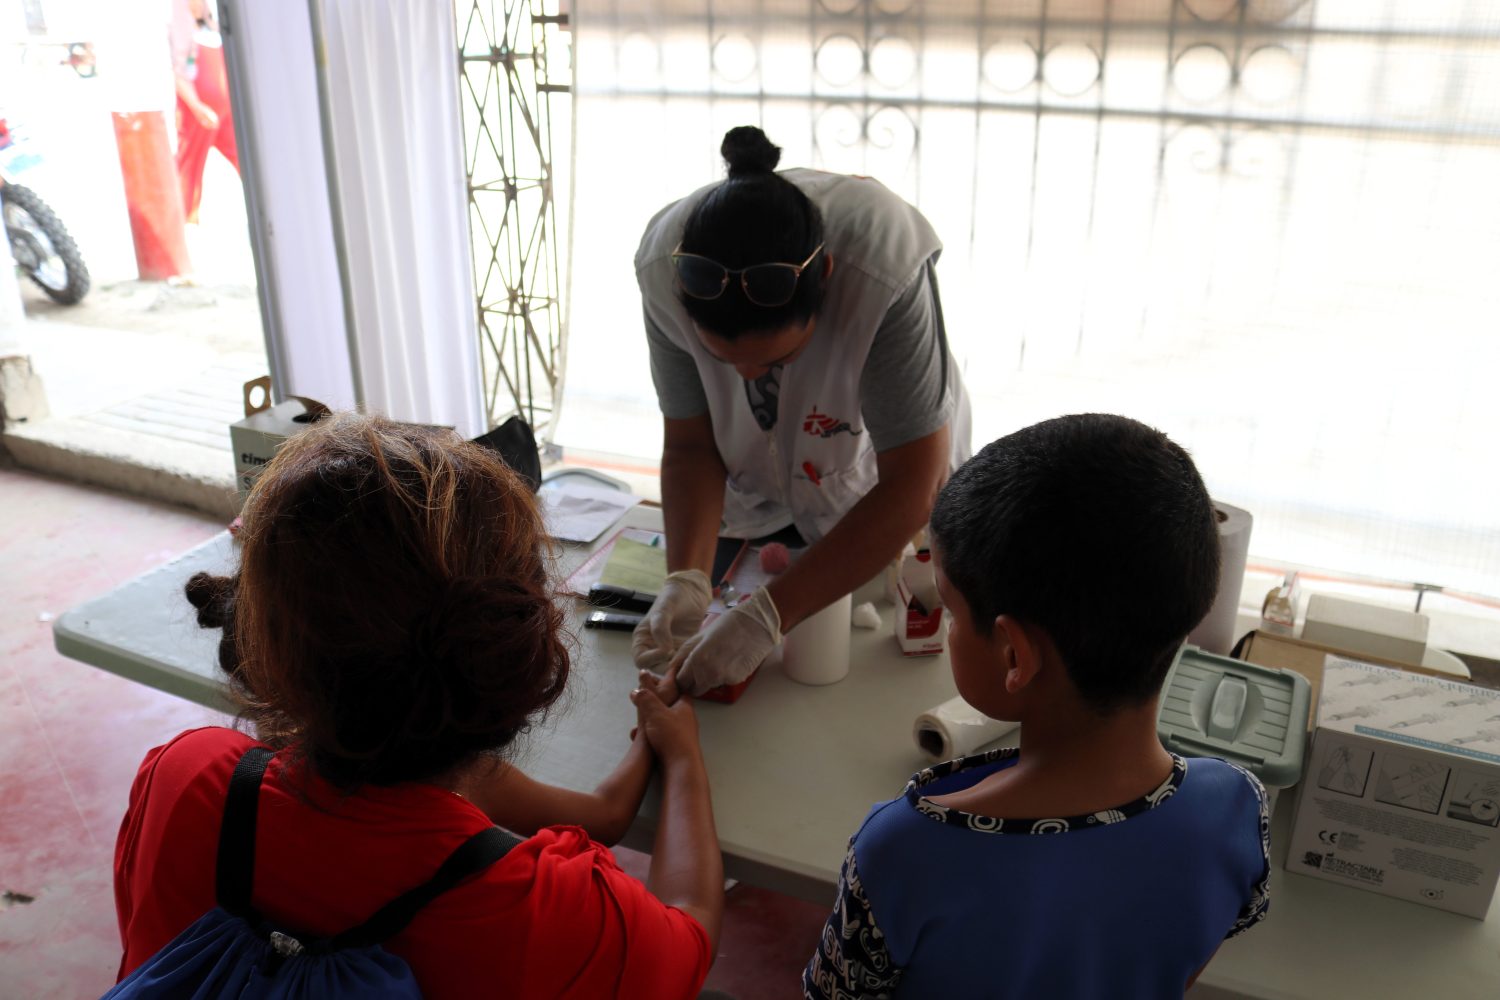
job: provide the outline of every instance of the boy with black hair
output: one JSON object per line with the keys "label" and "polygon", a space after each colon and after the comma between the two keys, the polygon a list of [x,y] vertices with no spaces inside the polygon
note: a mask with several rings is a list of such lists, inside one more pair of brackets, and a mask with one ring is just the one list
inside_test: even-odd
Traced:
{"label": "boy with black hair", "polygon": [[1161,747],[1155,728],[1159,690],[1178,648],[1213,603],[1220,573],[1214,508],[1190,456],[1160,432],[1127,418],[1089,413],[1045,421],[992,443],[953,475],[939,496],[931,518],[939,589],[952,615],[948,644],[957,689],[970,704],[994,718],[1021,721],[1021,745],[950,761],[915,774],[901,797],[875,807],[850,842],[833,913],[803,980],[807,997],[1180,997],[1224,940],[1264,918],[1269,870],[1265,790],[1252,775],[1219,759],[1182,759]]}

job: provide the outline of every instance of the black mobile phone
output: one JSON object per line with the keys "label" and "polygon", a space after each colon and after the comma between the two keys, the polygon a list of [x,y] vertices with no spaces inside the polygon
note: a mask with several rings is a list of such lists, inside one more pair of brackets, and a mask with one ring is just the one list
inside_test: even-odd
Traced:
{"label": "black mobile phone", "polygon": [[603,583],[596,583],[591,586],[587,595],[587,602],[594,607],[624,612],[644,612],[649,611],[656,598],[656,594],[644,594],[625,588]]}
{"label": "black mobile phone", "polygon": [[586,628],[632,631],[640,622],[645,617],[641,614],[610,612],[595,610],[587,615],[584,623]]}

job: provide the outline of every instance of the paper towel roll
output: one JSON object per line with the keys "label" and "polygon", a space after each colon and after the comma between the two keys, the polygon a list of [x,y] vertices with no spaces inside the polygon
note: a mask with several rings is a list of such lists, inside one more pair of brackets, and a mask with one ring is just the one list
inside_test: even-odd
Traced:
{"label": "paper towel roll", "polygon": [[841,680],[848,674],[851,618],[851,595],[847,595],[798,624],[785,636],[782,660],[784,673],[791,679],[807,685],[827,685]]}
{"label": "paper towel roll", "polygon": [[972,707],[960,697],[955,697],[919,715],[914,724],[914,736],[918,746],[933,762],[941,762],[965,755],[1015,730],[1019,724],[991,719]]}
{"label": "paper towel roll", "polygon": [[1207,615],[1188,637],[1189,642],[1209,652],[1227,655],[1231,650],[1235,637],[1235,626],[1254,517],[1249,512],[1214,500],[1221,550],[1221,571],[1217,596]]}

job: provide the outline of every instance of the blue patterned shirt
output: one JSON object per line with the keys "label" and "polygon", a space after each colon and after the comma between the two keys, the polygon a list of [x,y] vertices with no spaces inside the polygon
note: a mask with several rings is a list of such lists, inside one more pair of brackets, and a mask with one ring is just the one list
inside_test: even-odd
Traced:
{"label": "blue patterned shirt", "polygon": [[930,797],[957,792],[1016,762],[1019,752],[1012,747],[963,758],[918,772],[900,797],[875,807],[849,843],[834,910],[803,979],[805,996],[817,1000],[874,997],[1156,998],[1182,994],[1188,979],[1208,961],[1222,941],[1263,919],[1268,909],[1269,819],[1264,788],[1249,772],[1218,759],[1174,757],[1173,771],[1157,789],[1132,803],[1082,816],[1000,820],[936,804]]}

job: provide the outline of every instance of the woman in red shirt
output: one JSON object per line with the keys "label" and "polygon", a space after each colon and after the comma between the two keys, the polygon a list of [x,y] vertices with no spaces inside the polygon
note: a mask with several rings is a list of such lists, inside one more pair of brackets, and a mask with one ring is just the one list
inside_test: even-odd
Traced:
{"label": "woman in red shirt", "polygon": [[[189,731],[149,753],[137,776],[117,845],[115,886],[123,942],[122,979],[215,904],[215,853],[227,787],[238,758],[257,742],[277,750],[259,792],[252,905],[272,923],[320,938],[357,926],[387,902],[426,880],[460,843],[495,822],[529,838],[487,869],[436,899],[384,947],[407,962],[428,997],[694,997],[712,962],[722,911],[722,872],[693,711],[686,699],[667,707],[649,673],[634,695],[639,728],[619,766],[589,795],[535,783],[503,760],[503,750],[563,694],[570,666],[561,613],[550,598],[543,528],[530,491],[493,454],[447,431],[339,414],[288,440],[260,477],[246,504],[239,573],[230,578],[196,577],[187,588],[203,624],[226,629],[219,656],[256,737],[222,727]],[[628,828],[648,784],[654,758],[663,771],[661,817],[646,885],[621,872],[606,846]]]}

